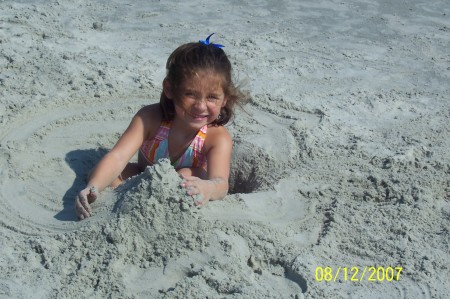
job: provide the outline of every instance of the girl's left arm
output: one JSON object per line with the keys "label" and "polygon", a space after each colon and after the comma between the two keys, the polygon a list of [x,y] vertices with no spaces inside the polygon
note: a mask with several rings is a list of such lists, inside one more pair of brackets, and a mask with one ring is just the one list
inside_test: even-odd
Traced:
{"label": "girl's left arm", "polygon": [[222,199],[227,195],[229,186],[228,183],[228,179],[230,171],[230,167],[232,148],[232,140],[227,130],[223,127],[217,127],[215,132],[209,132],[214,130],[209,130],[208,134],[210,147],[207,156],[207,168],[206,179],[202,179],[196,176],[188,175],[181,173],[183,179],[181,186],[186,189],[188,195],[200,194],[203,199],[195,204],[198,206],[202,206],[210,200],[218,200]]}

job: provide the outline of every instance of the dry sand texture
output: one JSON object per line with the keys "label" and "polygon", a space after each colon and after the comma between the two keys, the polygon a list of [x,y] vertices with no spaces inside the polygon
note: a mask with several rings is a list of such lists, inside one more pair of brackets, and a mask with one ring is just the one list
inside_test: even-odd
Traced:
{"label": "dry sand texture", "polygon": [[[449,298],[450,264],[449,234],[450,214],[449,187],[450,6],[447,0],[373,1],[120,1],[5,1],[0,3],[0,298],[366,298]],[[106,151],[111,148],[139,107],[158,101],[166,57],[180,43],[202,39],[214,31],[213,41],[224,44],[240,79],[247,79],[253,100],[229,127],[235,141],[230,194],[224,201],[211,203],[198,212],[190,206],[192,199],[181,194],[175,173],[165,162],[132,179],[117,191],[105,191],[94,205],[95,217],[83,222],[76,221],[72,208],[74,195],[84,186],[84,177]],[[320,266],[340,267],[403,266],[399,282],[352,282],[341,274],[334,282],[315,281],[315,269]]]}

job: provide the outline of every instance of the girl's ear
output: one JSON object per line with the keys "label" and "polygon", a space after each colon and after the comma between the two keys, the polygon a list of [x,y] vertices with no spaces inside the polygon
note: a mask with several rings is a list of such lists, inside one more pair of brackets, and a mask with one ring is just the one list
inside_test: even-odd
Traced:
{"label": "girl's ear", "polygon": [[163,91],[165,95],[168,99],[173,99],[173,93],[170,82],[166,79],[164,79],[163,82]]}
{"label": "girl's ear", "polygon": [[225,95],[224,100],[221,106],[222,108],[226,106],[227,100],[227,95],[226,97]]}

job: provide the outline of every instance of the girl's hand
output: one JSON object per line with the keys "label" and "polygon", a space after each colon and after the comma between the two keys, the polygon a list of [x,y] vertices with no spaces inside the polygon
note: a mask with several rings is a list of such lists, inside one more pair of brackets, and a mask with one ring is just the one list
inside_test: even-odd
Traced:
{"label": "girl's hand", "polygon": [[92,216],[92,210],[90,206],[90,203],[94,202],[97,198],[98,196],[98,192],[96,188],[96,187],[91,186],[93,187],[88,186],[88,187],[84,189],[80,192],[75,200],[75,211],[79,219],[82,220],[88,217]]}
{"label": "girl's hand", "polygon": [[201,195],[201,201],[195,201],[194,203],[197,207],[201,207],[205,205],[211,198],[211,196],[214,191],[215,186],[213,182],[209,180],[204,180],[194,176],[190,176],[182,174],[180,174],[183,180],[180,185],[182,188],[186,189],[186,194],[191,195],[189,196],[196,195]]}

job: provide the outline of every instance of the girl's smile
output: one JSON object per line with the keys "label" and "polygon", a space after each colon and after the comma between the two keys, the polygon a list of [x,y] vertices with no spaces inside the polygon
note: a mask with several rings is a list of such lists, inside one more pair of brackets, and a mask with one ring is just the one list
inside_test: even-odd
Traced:
{"label": "girl's smile", "polygon": [[190,114],[191,117],[196,121],[201,121],[199,122],[206,120],[207,120],[208,115],[202,115]]}

